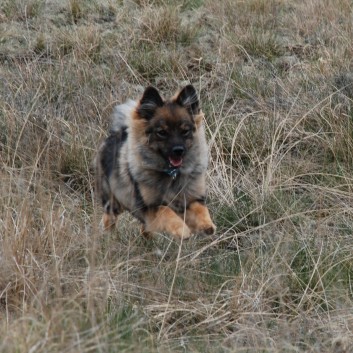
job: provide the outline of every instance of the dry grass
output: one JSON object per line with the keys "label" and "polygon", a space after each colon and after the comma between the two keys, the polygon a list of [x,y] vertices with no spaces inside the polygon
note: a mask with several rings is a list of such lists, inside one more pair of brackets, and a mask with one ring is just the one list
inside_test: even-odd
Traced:
{"label": "dry grass", "polygon": [[[353,117],[351,106],[353,97],[351,1],[230,0],[214,1],[203,0],[158,1],[69,0],[65,1],[15,0],[0,3],[0,163],[0,352],[298,352],[343,353],[353,352],[353,253],[352,248],[353,218]],[[214,238],[196,238],[178,244],[163,233],[148,242],[140,237],[138,223],[128,215],[123,216],[117,230],[108,235],[100,231],[101,210],[94,198],[91,162],[98,144],[106,133],[112,108],[118,102],[137,97],[147,84],[153,84],[168,95],[187,82],[193,83],[199,91],[206,120],[211,153],[208,202],[219,231]]]}

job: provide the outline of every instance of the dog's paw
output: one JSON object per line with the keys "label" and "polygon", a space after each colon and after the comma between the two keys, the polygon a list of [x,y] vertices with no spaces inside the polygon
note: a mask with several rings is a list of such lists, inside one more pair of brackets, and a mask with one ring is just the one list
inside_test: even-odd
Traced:
{"label": "dog's paw", "polygon": [[171,227],[172,228],[168,231],[177,239],[187,239],[191,237],[192,233],[188,226],[184,223],[181,223],[177,222],[179,223],[175,225]]}
{"label": "dog's paw", "polygon": [[142,225],[140,231],[141,235],[147,240],[149,240],[153,239],[153,233],[146,230],[144,225]]}
{"label": "dog's paw", "polygon": [[145,231],[150,232],[165,232],[171,235],[177,239],[185,239],[189,238],[192,234],[188,225],[184,222],[182,218],[177,215],[173,210],[166,206],[159,206],[157,210],[150,210],[146,213],[145,222]]}
{"label": "dog's paw", "polygon": [[216,229],[216,227],[210,219],[209,221],[205,222],[195,222],[191,227],[190,223],[189,225],[193,234],[202,235],[212,235],[215,233]]}
{"label": "dog's paw", "polygon": [[114,229],[116,222],[117,217],[111,214],[109,214],[105,213],[102,218],[102,227],[104,231],[109,231]]}
{"label": "dog's paw", "polygon": [[199,227],[196,232],[199,234],[212,235],[214,234],[216,230],[216,227],[212,222],[208,224],[205,224]]}
{"label": "dog's paw", "polygon": [[206,206],[198,202],[193,202],[190,206],[186,213],[186,222],[194,234],[203,234],[210,235],[214,234],[216,230],[216,226],[212,221],[208,210]]}

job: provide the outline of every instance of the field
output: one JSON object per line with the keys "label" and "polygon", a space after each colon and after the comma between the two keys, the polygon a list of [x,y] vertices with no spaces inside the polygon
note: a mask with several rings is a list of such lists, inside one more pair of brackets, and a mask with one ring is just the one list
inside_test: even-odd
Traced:
{"label": "field", "polygon": [[[353,353],[353,61],[353,3],[349,0],[63,0],[1,0],[0,8],[0,351],[5,353],[174,352],[238,353],[243,352],[288,352]],[[217,235],[178,242],[163,233],[149,241],[141,237],[138,222],[125,213],[116,229],[108,234],[101,231],[102,208],[94,195],[93,157],[100,143],[107,133],[113,106],[130,98],[138,99],[146,85],[153,84],[167,97],[187,83],[192,83],[199,91],[210,149],[207,202],[217,228]]]}

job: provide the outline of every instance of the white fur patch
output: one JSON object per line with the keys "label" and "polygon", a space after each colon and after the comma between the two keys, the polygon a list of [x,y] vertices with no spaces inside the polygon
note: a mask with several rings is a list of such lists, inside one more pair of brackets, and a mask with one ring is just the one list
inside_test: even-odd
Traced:
{"label": "white fur patch", "polygon": [[112,122],[111,131],[118,131],[125,127],[127,127],[129,123],[128,120],[130,117],[133,111],[136,107],[137,106],[137,102],[133,100],[129,99],[128,101],[122,104],[115,106],[112,117]]}

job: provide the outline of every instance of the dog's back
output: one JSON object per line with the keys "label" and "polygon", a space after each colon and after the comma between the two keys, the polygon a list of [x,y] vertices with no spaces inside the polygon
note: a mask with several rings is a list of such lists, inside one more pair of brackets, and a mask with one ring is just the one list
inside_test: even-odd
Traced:
{"label": "dog's back", "polygon": [[132,100],[128,100],[126,103],[115,106],[112,116],[112,121],[108,136],[101,146],[98,153],[95,163],[96,171],[96,187],[97,195],[101,200],[105,213],[108,214],[118,215],[122,211],[121,206],[118,201],[114,197],[111,188],[109,180],[112,173],[119,174],[119,161],[121,150],[127,139],[127,132],[130,116],[137,103]]}

